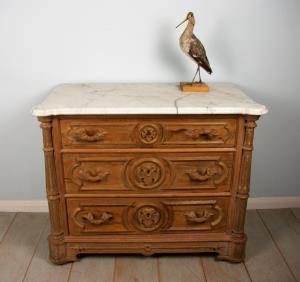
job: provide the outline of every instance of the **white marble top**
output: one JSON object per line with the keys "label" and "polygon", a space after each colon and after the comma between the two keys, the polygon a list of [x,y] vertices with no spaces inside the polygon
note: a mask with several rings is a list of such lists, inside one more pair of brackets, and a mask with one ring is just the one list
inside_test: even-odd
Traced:
{"label": "white marble top", "polygon": [[102,114],[242,114],[259,115],[267,113],[266,107],[255,102],[247,96],[236,86],[230,83],[209,83],[210,92],[204,93],[182,93],[177,84],[169,83],[146,83],[148,84],[136,83],[100,84],[93,83],[89,84],[62,84],[53,89],[43,102],[32,109],[32,114],[36,116],[65,115]]}

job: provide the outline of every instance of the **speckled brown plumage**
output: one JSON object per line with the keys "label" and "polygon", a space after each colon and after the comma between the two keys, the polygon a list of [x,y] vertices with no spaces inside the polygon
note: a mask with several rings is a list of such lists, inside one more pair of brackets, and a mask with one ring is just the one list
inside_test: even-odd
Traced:
{"label": "speckled brown plumage", "polygon": [[192,35],[190,49],[188,53],[192,58],[193,60],[210,74],[212,73],[212,70],[209,63],[204,46],[203,45],[199,39],[193,34]]}
{"label": "speckled brown plumage", "polygon": [[197,66],[197,71],[194,77],[193,82],[195,78],[198,72],[199,72],[199,80],[201,83],[200,70],[200,66],[210,74],[212,73],[212,70],[208,59],[206,53],[205,49],[203,45],[199,39],[193,34],[194,24],[195,26],[195,20],[194,16],[192,12],[188,12],[186,19],[177,26],[177,27],[184,23],[186,21],[188,21],[188,24],[181,36],[180,39],[180,46],[184,53],[188,55],[193,61],[197,63],[198,67]]}

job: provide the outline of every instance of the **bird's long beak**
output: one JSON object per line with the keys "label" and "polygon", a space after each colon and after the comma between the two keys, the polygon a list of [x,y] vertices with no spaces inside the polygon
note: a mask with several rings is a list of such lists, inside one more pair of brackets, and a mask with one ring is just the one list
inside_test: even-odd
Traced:
{"label": "bird's long beak", "polygon": [[181,23],[176,26],[176,28],[177,28],[189,19],[187,17],[186,19],[181,22]]}

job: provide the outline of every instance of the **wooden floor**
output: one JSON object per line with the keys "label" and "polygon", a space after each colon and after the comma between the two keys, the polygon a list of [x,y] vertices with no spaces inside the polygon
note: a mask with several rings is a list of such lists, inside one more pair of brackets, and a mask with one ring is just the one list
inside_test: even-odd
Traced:
{"label": "wooden floor", "polygon": [[300,209],[279,209],[271,210],[248,211],[247,216],[246,228],[248,239],[246,260],[244,264],[233,264],[214,260],[213,256],[205,255],[173,255],[149,257],[137,256],[85,256],[80,261],[60,266],[53,265],[47,261],[48,252],[46,239],[49,232],[48,219],[48,213],[0,213],[0,282],[35,281],[39,282],[48,281],[78,281],[82,282],[89,281],[97,281],[146,282],[150,281],[171,282],[218,281],[222,282],[231,281],[278,281],[282,282],[293,281],[300,281]]}

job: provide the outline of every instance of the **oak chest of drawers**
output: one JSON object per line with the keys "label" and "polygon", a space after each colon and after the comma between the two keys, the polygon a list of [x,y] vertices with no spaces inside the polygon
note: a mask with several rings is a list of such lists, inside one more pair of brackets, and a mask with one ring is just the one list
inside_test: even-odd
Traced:
{"label": "oak chest of drawers", "polygon": [[46,184],[51,224],[51,232],[49,236],[50,258],[54,263],[63,263],[75,260],[80,253],[139,253],[150,255],[156,253],[209,252],[218,253],[217,258],[237,262],[243,261],[246,239],[244,228],[244,220],[249,189],[250,171],[254,129],[259,116],[267,111],[265,107],[253,102],[232,84],[211,84],[211,92],[204,94],[183,94],[173,84],[91,84],[67,85],[56,87],[44,102],[33,109],[33,114],[39,117],[43,133],[46,175]]}

